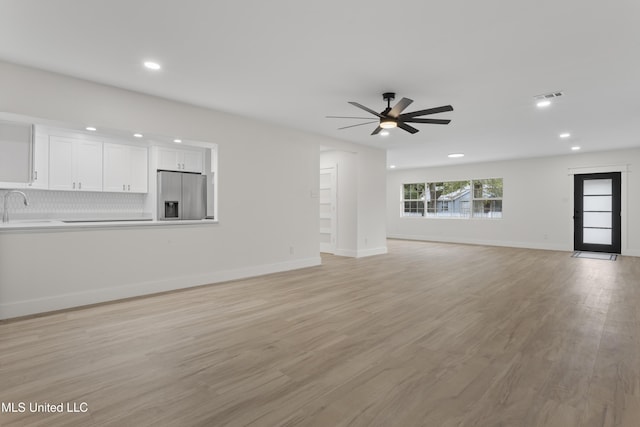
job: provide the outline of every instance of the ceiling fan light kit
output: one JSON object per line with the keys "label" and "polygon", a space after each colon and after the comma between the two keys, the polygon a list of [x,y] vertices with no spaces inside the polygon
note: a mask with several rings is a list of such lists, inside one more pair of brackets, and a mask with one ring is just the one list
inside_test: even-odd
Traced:
{"label": "ceiling fan light kit", "polygon": [[[389,92],[382,93],[383,100],[387,102],[387,108],[379,113],[356,102],[351,101],[348,103],[371,114],[379,119],[378,125],[371,135],[375,135],[384,129],[389,129],[398,127],[412,134],[416,134],[419,130],[406,123],[437,124],[448,124],[452,120],[446,119],[440,119],[418,118],[422,116],[434,114],[450,111],[453,111],[453,107],[449,105],[406,113],[401,113],[414,101],[407,98],[403,98],[391,108],[390,102],[395,99],[395,93]],[[367,118],[343,116],[327,116],[327,118],[334,118],[367,119]],[[376,122],[371,120],[370,122],[347,126],[338,129],[344,129]]]}
{"label": "ceiling fan light kit", "polygon": [[381,119],[380,122],[379,126],[383,129],[389,129],[397,127],[397,122],[391,119],[387,119]]}

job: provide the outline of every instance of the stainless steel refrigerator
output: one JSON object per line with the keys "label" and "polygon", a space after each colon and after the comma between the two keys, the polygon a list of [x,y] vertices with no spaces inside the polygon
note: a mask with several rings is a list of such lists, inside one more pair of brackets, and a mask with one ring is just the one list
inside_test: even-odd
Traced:
{"label": "stainless steel refrigerator", "polygon": [[206,214],[206,176],[199,174],[182,172],[158,171],[157,183],[158,191],[158,220],[197,220],[205,218]]}

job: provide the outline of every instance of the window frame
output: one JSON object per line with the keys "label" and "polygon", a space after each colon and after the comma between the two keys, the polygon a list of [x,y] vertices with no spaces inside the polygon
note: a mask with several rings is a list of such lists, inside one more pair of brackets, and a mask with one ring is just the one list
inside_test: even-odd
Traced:
{"label": "window frame", "polygon": [[[503,199],[504,201],[504,178],[497,177],[491,178],[477,178],[464,180],[438,181],[431,181],[402,183],[400,187],[400,218],[414,218],[445,219],[459,219],[463,220],[467,219],[486,220],[499,220],[504,218]],[[462,208],[464,201],[469,214],[453,215],[437,215],[437,211],[431,216],[428,211],[426,194],[430,189],[432,185],[436,186],[443,185],[448,182],[469,182],[469,189],[470,195],[469,200],[461,201],[460,205]],[[476,183],[479,182],[485,182],[490,180],[500,180],[500,185],[501,189],[500,196],[487,197],[483,192],[482,197],[476,197]],[[405,185],[423,185],[423,197],[418,199],[405,199]],[[405,209],[405,202],[423,202],[421,215],[412,214]],[[475,207],[477,202],[483,202],[485,206],[489,203],[491,207],[487,214],[482,214],[476,213]],[[494,210],[495,202],[499,202],[499,210]],[[448,201],[441,201],[448,204],[449,205]]]}

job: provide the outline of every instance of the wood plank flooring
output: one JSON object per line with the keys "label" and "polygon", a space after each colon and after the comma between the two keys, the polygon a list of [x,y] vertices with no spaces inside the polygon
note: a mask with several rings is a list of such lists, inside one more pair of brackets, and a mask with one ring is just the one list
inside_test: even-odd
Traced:
{"label": "wood plank flooring", "polygon": [[[28,405],[25,413],[0,413],[0,425],[5,426],[555,426],[640,426],[640,258],[620,257],[616,262],[573,258],[569,252],[560,252],[389,240],[390,254],[359,259],[324,256],[322,266],[19,320],[0,322],[0,402]],[[87,403],[87,413],[29,413],[28,404],[33,403]]]}

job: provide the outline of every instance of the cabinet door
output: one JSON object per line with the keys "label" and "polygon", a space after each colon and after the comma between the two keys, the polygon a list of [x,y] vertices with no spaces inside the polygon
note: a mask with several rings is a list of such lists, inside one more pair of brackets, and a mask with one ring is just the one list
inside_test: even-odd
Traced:
{"label": "cabinet door", "polygon": [[182,170],[184,171],[202,173],[203,169],[203,156],[202,152],[192,151],[183,151],[183,155]]}
{"label": "cabinet door", "polygon": [[33,170],[32,159],[33,141],[32,136],[33,126],[29,124],[0,120],[0,181],[20,183],[25,184],[31,182]]}
{"label": "cabinet door", "polygon": [[130,183],[127,188],[128,191],[140,193],[148,193],[148,152],[147,148],[141,147],[130,147]]}
{"label": "cabinet door", "polygon": [[46,134],[36,134],[34,148],[34,170],[33,181],[28,184],[27,188],[40,189],[48,189],[49,187],[48,183],[49,173],[49,136]]}
{"label": "cabinet door", "polygon": [[102,143],[94,141],[80,141],[76,141],[74,149],[74,165],[76,170],[77,186],[76,188],[81,191],[102,191],[102,173],[103,169],[102,158]]}
{"label": "cabinet door", "polygon": [[74,180],[73,161],[74,141],[71,139],[51,136],[49,146],[49,188],[52,190],[75,190]]}
{"label": "cabinet door", "polygon": [[103,146],[103,190],[110,192],[123,192],[127,191],[127,185],[130,185],[130,165],[129,146],[106,143]]}
{"label": "cabinet door", "polygon": [[181,152],[177,150],[164,148],[158,148],[158,169],[165,170],[179,171],[182,170],[182,160],[180,154]]}

